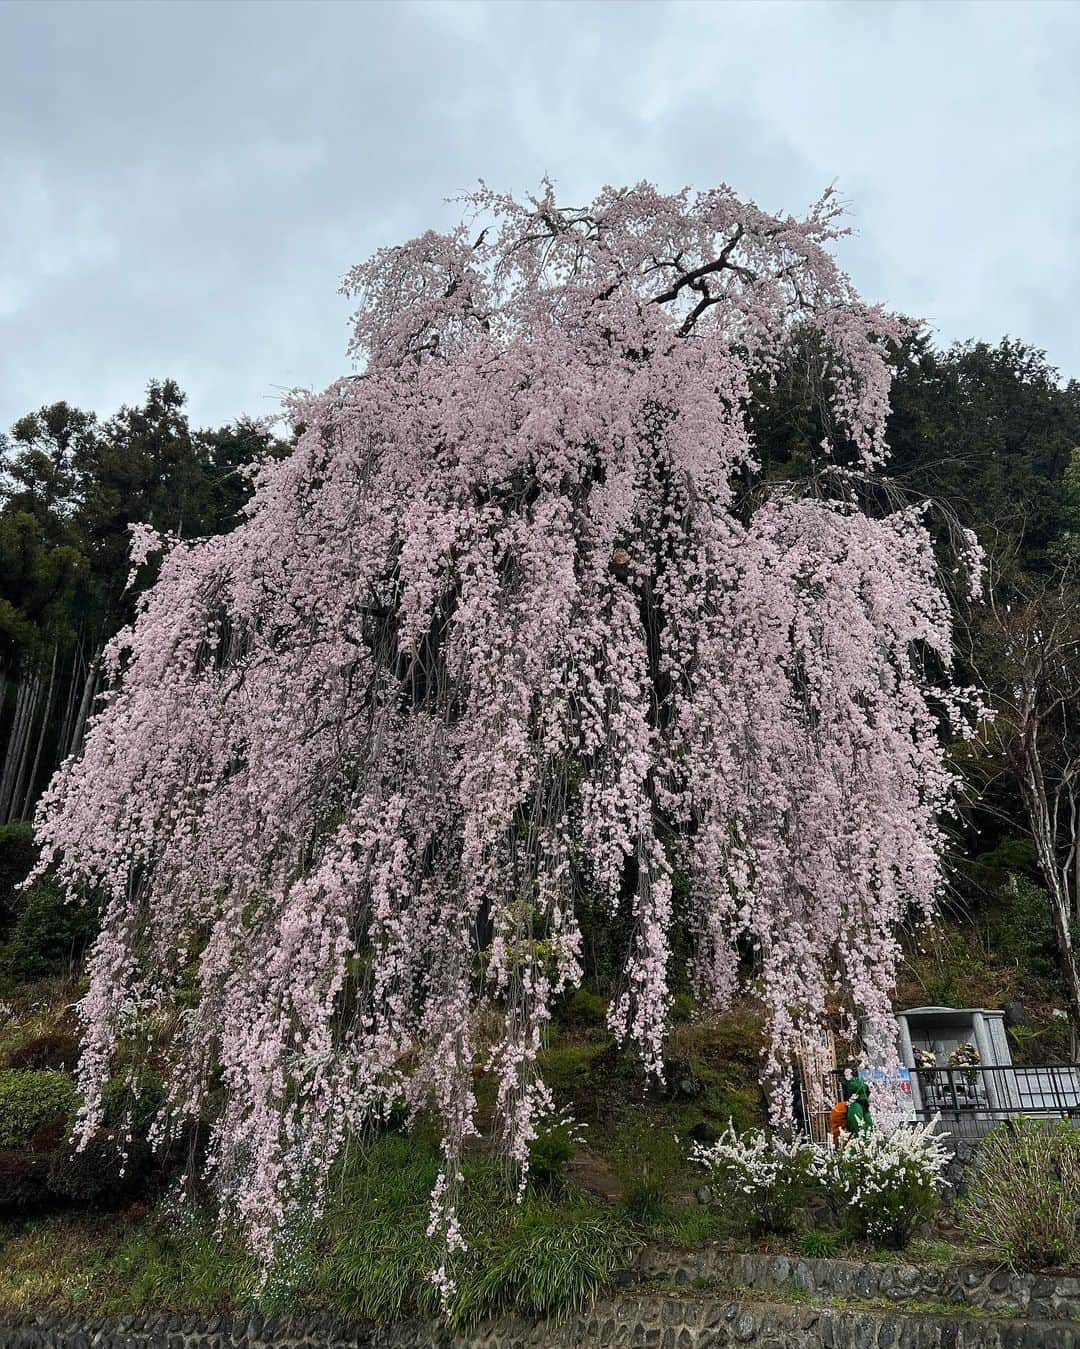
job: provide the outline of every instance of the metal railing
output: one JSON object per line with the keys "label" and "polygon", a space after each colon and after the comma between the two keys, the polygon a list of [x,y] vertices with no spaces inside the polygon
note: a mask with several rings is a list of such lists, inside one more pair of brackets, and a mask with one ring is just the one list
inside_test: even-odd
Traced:
{"label": "metal railing", "polygon": [[[999,1124],[1021,1116],[1068,1120],[1080,1128],[1080,1064],[1036,1066],[1000,1066],[911,1068],[901,1089],[909,1096],[911,1113],[918,1121],[940,1116],[943,1128],[953,1137],[980,1138]],[[831,1105],[844,1097],[843,1072],[838,1069],[804,1083],[801,1072],[796,1073],[794,1105],[797,1117],[807,1132],[819,1140],[826,1136]],[[876,1088],[872,1083],[871,1107],[873,1111]]]}
{"label": "metal railing", "polygon": [[[1080,1062],[1032,1066],[980,1066],[976,1068],[909,1068],[902,1089],[910,1100],[909,1110],[918,1121],[941,1116],[941,1127],[959,1139],[980,1139],[997,1125],[1022,1116],[1054,1120],[1069,1120],[1080,1129]],[[844,1073],[840,1068],[805,1081],[798,1070],[794,1084],[794,1108],[803,1128],[816,1139],[825,1139],[832,1103],[844,1098]],[[875,1084],[871,1082],[870,1107],[874,1109]]]}
{"label": "metal railing", "polygon": [[939,1067],[910,1069],[912,1103],[917,1118],[928,1119],[938,1113],[952,1132],[962,1135],[980,1135],[995,1124],[1021,1115],[1071,1119],[1080,1125],[1080,1065],[1014,1066],[983,1065],[969,1068]]}

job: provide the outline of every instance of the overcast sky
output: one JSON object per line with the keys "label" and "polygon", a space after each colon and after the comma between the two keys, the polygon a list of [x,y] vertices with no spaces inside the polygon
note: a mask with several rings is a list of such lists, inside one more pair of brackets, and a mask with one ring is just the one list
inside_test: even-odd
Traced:
{"label": "overcast sky", "polygon": [[568,201],[590,198],[600,186],[650,179],[669,189],[726,183],[767,209],[801,211],[833,180],[851,205],[858,237],[842,246],[842,258],[865,297],[928,320],[942,341],[1009,334],[1044,348],[1066,376],[1080,376],[1080,2],[1071,0],[808,3],[461,2],[450,0],[117,3],[0,2],[0,428],[28,409],[62,398],[105,415],[138,398],[148,378],[174,376],[187,391],[197,425],[272,412],[282,387],[323,385],[349,369],[344,353],[349,305],[336,291],[344,271],[375,248],[451,222],[457,210],[443,201],[485,178],[493,187],[527,191],[547,172]]}

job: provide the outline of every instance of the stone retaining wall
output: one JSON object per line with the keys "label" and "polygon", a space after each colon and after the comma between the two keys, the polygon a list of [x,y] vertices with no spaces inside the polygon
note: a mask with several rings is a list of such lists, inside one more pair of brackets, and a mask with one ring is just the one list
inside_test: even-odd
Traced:
{"label": "stone retaining wall", "polygon": [[411,1323],[386,1328],[315,1318],[207,1318],[156,1316],[73,1321],[37,1316],[17,1324],[0,1322],[0,1344],[5,1349],[573,1349],[623,1346],[629,1349],[723,1349],[727,1346],[748,1346],[752,1349],[1080,1349],[1080,1326],[1001,1317],[914,1315],[897,1311],[834,1309],[802,1304],[757,1303],[655,1294],[634,1295],[606,1302],[559,1324],[500,1320],[457,1338],[436,1325]]}
{"label": "stone retaining wall", "polygon": [[647,1249],[638,1256],[634,1269],[640,1277],[685,1283],[702,1279],[728,1289],[751,1289],[760,1296],[794,1291],[829,1298],[953,1304],[988,1311],[1016,1310],[1040,1319],[1080,1319],[1080,1277],[1017,1273],[1005,1265],[924,1265],[731,1253],[710,1245],[687,1251]]}
{"label": "stone retaining wall", "polygon": [[690,1252],[646,1250],[620,1278],[622,1291],[561,1322],[533,1322],[507,1317],[455,1337],[440,1324],[411,1322],[385,1326],[314,1316],[290,1318],[243,1314],[225,1317],[158,1315],[74,1319],[45,1314],[0,1320],[0,1349],[570,1349],[626,1345],[627,1349],[723,1349],[726,1345],[765,1349],[1080,1349],[1080,1278],[1021,1275],[991,1266],[942,1266],[737,1254],[706,1246]]}

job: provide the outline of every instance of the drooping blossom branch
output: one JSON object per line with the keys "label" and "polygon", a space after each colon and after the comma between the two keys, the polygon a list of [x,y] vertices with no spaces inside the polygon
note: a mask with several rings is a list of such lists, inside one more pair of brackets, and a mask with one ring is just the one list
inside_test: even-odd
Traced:
{"label": "drooping blossom branch", "polygon": [[[483,188],[468,200],[478,222],[381,252],[349,276],[363,373],[289,407],[304,429],[290,457],[261,466],[245,523],[228,537],[169,545],[158,580],[109,651],[110,689],[80,758],[63,766],[38,813],[43,858],[73,891],[101,891],[107,910],[84,1001],[83,1134],[93,1132],[117,1043],[194,979],[200,996],[170,1041],[172,1118],[197,1113],[216,1064],[227,1090],[210,1160],[264,1251],[301,1186],[318,1193],[348,1133],[398,1100],[441,1119],[447,1164],[433,1200],[433,1227],[453,1249],[460,1147],[474,1127],[477,1058],[495,1072],[508,1152],[523,1169],[537,1120],[552,1104],[536,1064],[554,998],[581,977],[580,896],[633,916],[633,936],[610,1024],[660,1073],[670,991],[673,869],[687,873],[700,993],[721,1006],[738,986],[740,943],[755,951],[776,1070],[840,984],[869,1032],[886,1041],[899,923],[911,906],[930,911],[939,883],[939,820],[954,786],[942,749],[942,725],[963,720],[948,686],[951,630],[929,536],[917,510],[875,515],[848,498],[743,488],[756,471],[748,414],[752,373],[774,368],[795,323],[820,332],[838,453],[866,473],[882,464],[894,319],[860,302],[827,250],[842,228],[829,195],[802,220],[769,216],[727,190],[665,196],[647,183],[565,210],[549,185],[525,204]],[[474,1034],[480,1003],[498,1007],[503,1031],[488,1045]]]}

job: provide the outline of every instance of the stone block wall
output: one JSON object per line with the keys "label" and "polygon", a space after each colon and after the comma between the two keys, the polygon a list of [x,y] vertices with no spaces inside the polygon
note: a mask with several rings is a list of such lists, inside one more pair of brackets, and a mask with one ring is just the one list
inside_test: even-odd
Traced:
{"label": "stone block wall", "polygon": [[560,1323],[499,1320],[466,1335],[453,1336],[431,1323],[383,1327],[344,1323],[328,1319],[151,1317],[75,1321],[36,1316],[17,1324],[0,1322],[0,1344],[5,1349],[580,1349],[725,1349],[729,1346],[747,1346],[751,1349],[1080,1349],[1080,1325],[998,1317],[913,1315],[899,1311],[826,1308],[805,1304],[728,1301],[718,1298],[642,1293],[603,1303]]}
{"label": "stone block wall", "polygon": [[1080,1279],[1064,1276],[1031,1276],[989,1266],[940,1266],[737,1254],[706,1246],[691,1252],[649,1250],[641,1254],[619,1292],[564,1320],[536,1322],[507,1317],[456,1335],[438,1323],[414,1322],[385,1326],[326,1317],[200,1316],[157,1315],[72,1319],[45,1313],[0,1321],[0,1349],[577,1349],[606,1349],[725,1349],[728,1345],[762,1349],[1080,1349]]}
{"label": "stone block wall", "polygon": [[823,1259],[731,1253],[717,1247],[705,1246],[686,1252],[646,1249],[636,1260],[636,1272],[644,1279],[672,1281],[679,1284],[702,1280],[721,1288],[753,1290],[754,1294],[783,1296],[785,1292],[828,1298],[945,1304],[980,1311],[1013,1311],[1041,1319],[1080,1319],[1080,1277],[1018,1273],[1009,1267],[990,1264],[940,1265]]}

